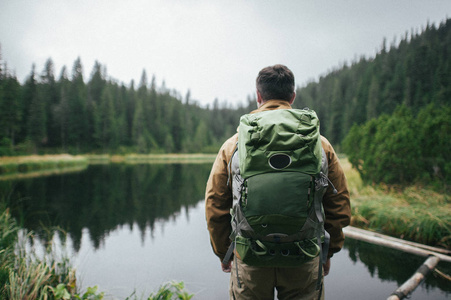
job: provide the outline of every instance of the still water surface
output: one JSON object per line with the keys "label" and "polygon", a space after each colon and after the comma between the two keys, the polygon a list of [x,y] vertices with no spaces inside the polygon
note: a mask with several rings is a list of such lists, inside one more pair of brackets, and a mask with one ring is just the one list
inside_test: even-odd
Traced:
{"label": "still water surface", "polygon": [[[172,280],[184,281],[188,291],[195,294],[194,299],[228,299],[228,289],[229,275],[221,272],[219,260],[214,256],[210,246],[205,220],[203,202],[205,183],[209,174],[210,164],[152,164],[132,165],[113,164],[109,165],[91,165],[83,172],[29,179],[5,181],[0,182],[1,194],[8,194],[12,213],[25,227],[34,231],[39,235],[41,244],[51,239],[70,256],[77,269],[77,278],[82,287],[98,285],[100,290],[105,291],[109,299],[123,299],[135,292],[136,296],[147,296],[162,284]],[[386,299],[397,287],[411,276],[425,259],[348,239],[343,250],[332,259],[331,273],[325,279],[326,299]],[[410,299],[451,299],[451,288],[447,282],[430,276],[413,294]],[[68,235],[42,229],[42,225],[48,228],[55,226],[63,229]],[[451,266],[440,263],[439,267],[449,272]]]}

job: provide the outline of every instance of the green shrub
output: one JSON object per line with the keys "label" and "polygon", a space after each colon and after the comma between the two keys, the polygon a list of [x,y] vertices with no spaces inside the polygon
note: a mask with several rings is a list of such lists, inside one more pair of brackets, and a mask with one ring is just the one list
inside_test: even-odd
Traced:
{"label": "green shrub", "polygon": [[184,300],[189,300],[194,296],[192,295],[187,293],[184,289],[185,289],[184,284],[183,282],[173,282],[162,285],[156,293],[149,296],[147,300],[177,300],[175,299]]}
{"label": "green shrub", "polygon": [[419,112],[417,120],[421,125],[419,129],[419,143],[421,146],[422,152],[419,162],[422,168],[427,174],[429,179],[432,179],[436,177],[448,183],[451,182],[451,106],[438,106],[431,104]]}
{"label": "green shrub", "polygon": [[368,183],[400,184],[406,186],[419,182],[428,183],[439,181],[449,186],[451,179],[451,117],[451,106],[441,107],[430,105],[419,112],[418,116],[414,116],[411,110],[405,106],[399,106],[391,116],[383,115],[362,125],[354,125],[344,140],[342,146],[351,163],[359,172],[363,180]]}

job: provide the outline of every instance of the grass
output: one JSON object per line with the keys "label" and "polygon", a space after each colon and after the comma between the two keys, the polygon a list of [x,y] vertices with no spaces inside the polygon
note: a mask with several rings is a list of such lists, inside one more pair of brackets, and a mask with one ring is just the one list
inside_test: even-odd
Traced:
{"label": "grass", "polygon": [[215,154],[129,154],[125,155],[86,155],[90,163],[126,163],[130,164],[139,163],[204,163],[213,162],[216,156]]}
{"label": "grass", "polygon": [[341,163],[346,174],[351,195],[352,215],[352,225],[405,239],[435,246],[440,246],[449,249],[451,248],[451,203],[448,195],[439,193],[426,187],[414,186],[402,188],[382,185],[374,186],[364,185],[358,173],[345,158],[341,158]]}
{"label": "grass", "polygon": [[82,156],[75,156],[64,154],[59,155],[36,155],[26,156],[4,157],[0,157],[0,179],[4,179],[28,177],[39,176],[49,174],[73,171],[77,171],[81,169],[86,168],[89,162],[87,158]]}
{"label": "grass", "polygon": [[190,300],[193,296],[192,294],[188,294],[185,290],[183,282],[172,282],[161,286],[159,289],[155,294],[151,294],[148,299],[149,300],[168,300],[175,299],[186,300]]}
{"label": "grass", "polygon": [[[160,286],[157,292],[151,293],[149,297],[146,298],[146,300],[190,300],[195,296],[193,294],[189,294],[185,289],[184,282],[177,282],[173,281],[168,283],[167,283]],[[133,294],[124,300],[136,300],[140,299]]]}
{"label": "grass", "polygon": [[24,178],[49,175],[83,170],[90,164],[127,163],[127,164],[144,163],[209,163],[214,161],[216,155],[212,154],[138,154],[116,155],[110,155],[106,154],[100,155],[91,154],[74,156],[66,154],[58,155],[34,155],[28,156],[0,157],[0,180],[5,180],[17,178]]}
{"label": "grass", "polygon": [[75,269],[72,268],[68,258],[57,259],[57,256],[53,252],[47,251],[43,258],[39,258],[34,251],[26,250],[25,243],[34,237],[31,233],[27,233],[17,225],[16,221],[11,216],[8,209],[2,209],[0,215],[0,298],[5,300],[12,299],[26,299],[30,300],[39,299],[103,299],[103,293],[97,293],[96,288],[88,288],[88,291],[82,295],[77,294],[76,289]]}
{"label": "grass", "polygon": [[107,155],[109,154],[97,155],[93,154],[89,155],[82,155],[74,156],[66,154],[59,155],[40,155],[8,157],[0,157],[0,180],[6,180],[35,177],[72,172],[77,172],[83,170],[90,164],[103,164],[116,163],[135,164],[150,163],[154,164],[183,163],[212,163],[217,155],[211,154],[139,154],[117,155]]}
{"label": "grass", "polygon": [[[33,238],[33,234],[26,232],[18,226],[16,222],[11,216],[8,209],[0,208],[0,299],[11,300],[19,299],[36,300],[76,299],[83,300],[100,300],[104,298],[104,292],[99,292],[96,286],[92,287],[88,287],[84,293],[78,293],[77,291],[75,270],[66,256],[58,259],[56,254],[50,250],[51,243],[43,258],[38,257],[33,250],[25,250],[27,241]],[[171,300],[175,299],[186,300],[192,299],[193,295],[186,292],[183,282],[172,282],[161,286],[157,292],[150,295],[146,300]],[[129,297],[126,299],[133,299]]]}

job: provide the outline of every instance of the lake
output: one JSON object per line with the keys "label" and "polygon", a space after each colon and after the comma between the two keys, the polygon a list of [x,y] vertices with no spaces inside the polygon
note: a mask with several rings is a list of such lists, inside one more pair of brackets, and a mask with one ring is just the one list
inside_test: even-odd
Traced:
{"label": "lake", "polygon": [[[221,271],[219,259],[215,257],[211,249],[204,214],[204,191],[211,164],[107,164],[103,165],[91,165],[81,172],[17,180],[0,181],[0,197],[7,200],[12,213],[22,226],[37,233],[38,241],[34,246],[43,250],[47,241],[54,241],[57,250],[70,256],[77,271],[78,284],[83,288],[96,285],[106,293],[106,299],[124,299],[133,293],[142,298],[157,290],[160,285],[173,280],[185,282],[186,290],[195,295],[194,299],[228,299],[228,289],[229,275]],[[385,299],[400,285],[412,275],[425,259],[393,250],[353,240],[347,239],[343,250],[334,256],[330,273],[325,280],[327,299]],[[451,285],[444,280],[431,275],[414,292],[409,299],[451,299]],[[442,262],[437,267],[449,273],[451,266]]]}

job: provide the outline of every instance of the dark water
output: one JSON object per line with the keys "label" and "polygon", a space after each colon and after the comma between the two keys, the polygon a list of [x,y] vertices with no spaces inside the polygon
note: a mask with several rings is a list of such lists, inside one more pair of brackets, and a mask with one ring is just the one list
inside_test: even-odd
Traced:
{"label": "dark water", "polygon": [[[78,280],[82,287],[98,285],[100,290],[105,291],[108,299],[123,299],[135,292],[139,296],[147,296],[162,284],[172,280],[184,281],[188,291],[196,295],[193,299],[228,299],[228,289],[229,275],[221,272],[219,260],[212,253],[206,228],[203,203],[205,185],[211,164],[154,164],[132,165],[111,164],[107,165],[92,165],[83,172],[13,181],[0,181],[0,196],[8,202],[12,213],[23,226],[37,233],[40,241],[36,247],[42,247],[48,241],[53,241],[59,250],[67,253],[76,267]],[[384,248],[348,239],[343,250],[333,258],[331,272],[325,281],[327,299],[385,299],[400,285],[412,275],[425,259]],[[410,299],[451,299],[451,285],[444,280],[431,276],[414,291]],[[440,263],[439,268],[449,273],[451,269],[449,264]],[[67,234],[60,234],[56,227],[62,229]]]}

